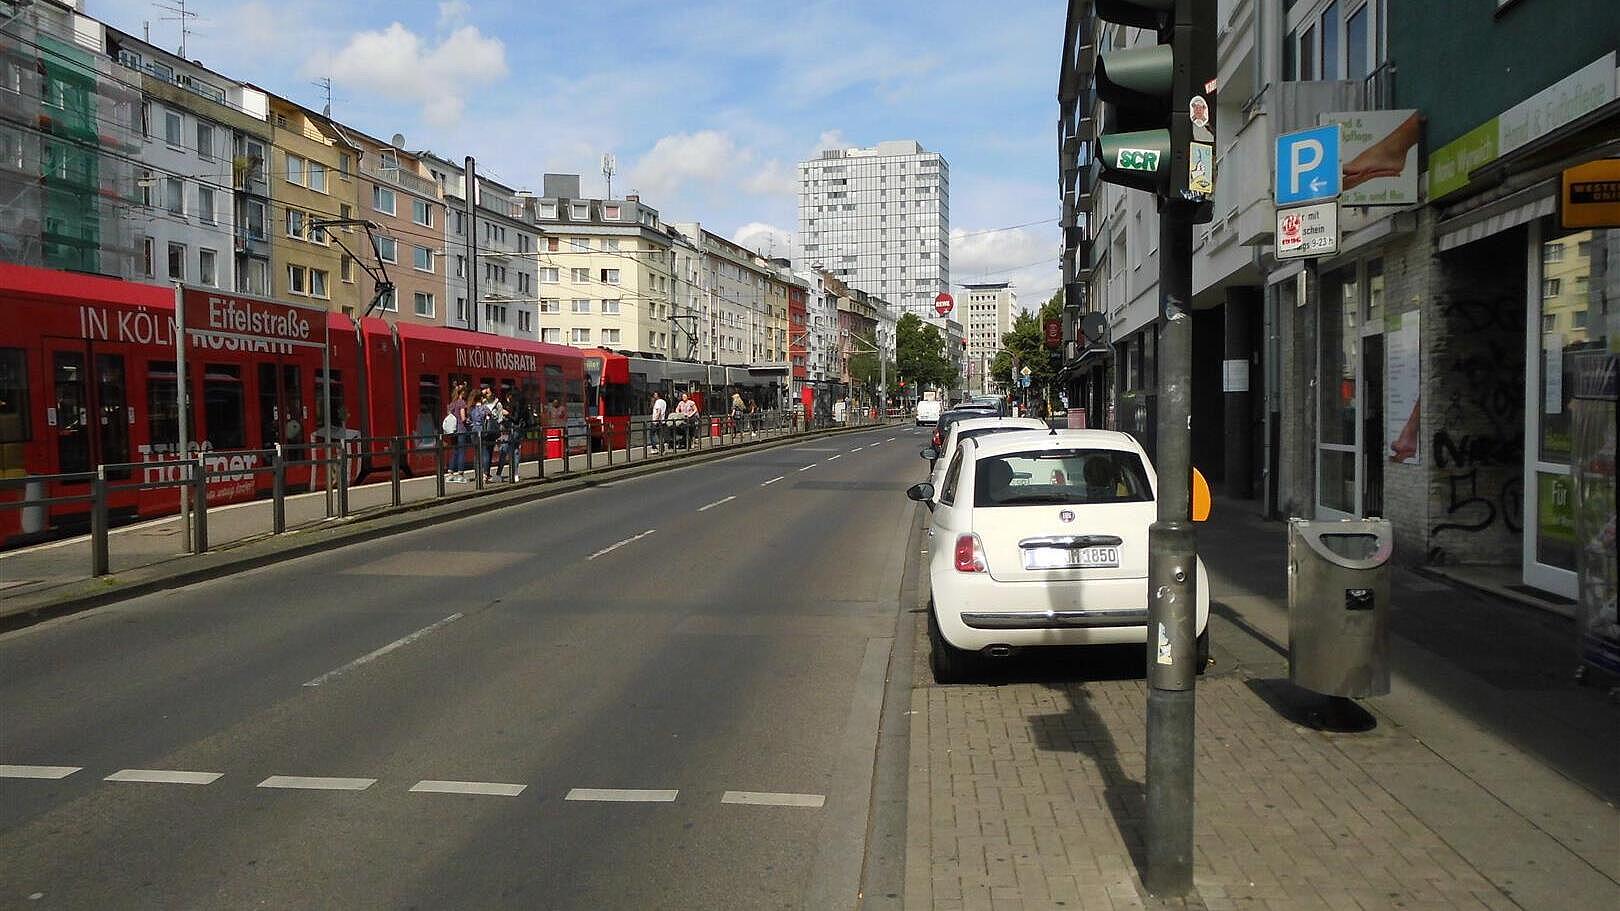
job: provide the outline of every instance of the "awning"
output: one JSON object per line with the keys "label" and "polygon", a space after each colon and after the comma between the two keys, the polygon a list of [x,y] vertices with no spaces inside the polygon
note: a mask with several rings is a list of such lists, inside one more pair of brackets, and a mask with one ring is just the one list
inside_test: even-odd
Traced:
{"label": "awning", "polygon": [[1444,252],[1556,213],[1559,186],[1557,178],[1551,178],[1457,216],[1442,221],[1437,225],[1438,249]]}

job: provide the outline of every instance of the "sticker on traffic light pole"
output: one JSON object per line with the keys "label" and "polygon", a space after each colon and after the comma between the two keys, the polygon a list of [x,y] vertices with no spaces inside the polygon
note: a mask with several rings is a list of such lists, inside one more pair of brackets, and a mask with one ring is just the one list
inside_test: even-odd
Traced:
{"label": "sticker on traffic light pole", "polygon": [[1189,193],[1204,197],[1212,196],[1214,190],[1213,177],[1213,147],[1211,143],[1195,142],[1189,146],[1188,187]]}

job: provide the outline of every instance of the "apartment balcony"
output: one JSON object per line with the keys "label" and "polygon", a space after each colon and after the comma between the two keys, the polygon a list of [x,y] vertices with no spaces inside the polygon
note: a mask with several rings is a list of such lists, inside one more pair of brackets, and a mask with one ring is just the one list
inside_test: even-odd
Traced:
{"label": "apartment balcony", "polygon": [[417,194],[437,198],[439,194],[437,183],[396,166],[385,168],[379,167],[362,157],[358,168],[362,174],[375,180],[393,185]]}

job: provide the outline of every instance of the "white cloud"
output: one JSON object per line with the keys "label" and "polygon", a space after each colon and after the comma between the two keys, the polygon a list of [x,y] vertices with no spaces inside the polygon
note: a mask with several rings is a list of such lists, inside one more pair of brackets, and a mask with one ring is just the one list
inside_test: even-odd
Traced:
{"label": "white cloud", "polygon": [[438,25],[441,30],[462,24],[470,14],[470,5],[464,0],[445,0],[438,4]]}
{"label": "white cloud", "polygon": [[751,148],[739,146],[729,133],[715,130],[702,130],[697,132],[672,134],[661,137],[631,170],[632,183],[637,187],[652,196],[672,196],[691,184],[720,186],[760,196],[796,194],[796,177],[777,159],[762,160],[758,152]]}
{"label": "white cloud", "polygon": [[751,222],[736,229],[730,236],[732,240],[741,246],[757,251],[769,257],[782,257],[791,258],[794,242],[794,234],[787,229],[761,222]]}
{"label": "white cloud", "polygon": [[435,126],[451,126],[460,120],[468,92],[503,79],[508,74],[504,45],[499,39],[483,35],[475,26],[466,25],[456,28],[433,46],[397,21],[381,31],[362,31],[351,36],[345,47],[333,55],[313,57],[306,70],[328,75],[344,86],[398,100],[420,104],[426,122]]}

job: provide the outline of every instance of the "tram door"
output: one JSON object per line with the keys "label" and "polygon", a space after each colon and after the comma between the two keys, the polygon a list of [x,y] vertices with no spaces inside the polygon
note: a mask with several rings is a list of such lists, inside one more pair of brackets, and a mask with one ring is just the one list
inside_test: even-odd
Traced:
{"label": "tram door", "polygon": [[[260,363],[258,367],[258,390],[262,445],[269,447],[277,443],[300,446],[305,440],[308,415],[305,407],[301,378],[301,367],[296,364]],[[303,457],[289,454],[290,459]]]}
{"label": "tram door", "polygon": [[[126,464],[130,462],[130,426],[134,417],[129,402],[125,356],[120,352],[95,350],[82,341],[51,340],[45,342],[51,383],[51,399],[47,407],[46,422],[52,438],[56,472],[66,473],[89,472],[103,464]],[[129,478],[129,469],[109,470],[109,479]]]}

